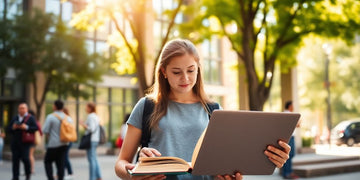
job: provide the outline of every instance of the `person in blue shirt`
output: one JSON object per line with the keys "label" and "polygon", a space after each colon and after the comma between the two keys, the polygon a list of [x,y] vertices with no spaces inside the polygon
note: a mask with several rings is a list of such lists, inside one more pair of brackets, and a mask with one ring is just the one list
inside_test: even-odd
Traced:
{"label": "person in blue shirt", "polygon": [[[142,148],[140,152],[140,157],[147,156],[172,156],[181,158],[188,162],[191,162],[192,153],[199,138],[208,124],[209,118],[206,104],[211,103],[204,90],[204,86],[202,78],[199,56],[193,43],[187,40],[179,39],[168,42],[163,48],[155,73],[155,83],[147,97],[154,102],[154,108],[150,118],[151,138],[147,147]],[[215,177],[209,176],[193,176],[189,174],[173,176],[158,175],[136,176],[131,176],[126,172],[136,167],[132,162],[140,143],[142,132],[142,120],[145,102],[145,98],[141,98],[134,108],[128,120],[128,129],[120,152],[115,167],[115,171],[118,177],[125,179],[219,179],[242,179],[242,175],[238,173],[226,175],[219,175]],[[264,154],[278,167],[282,166],[288,158],[290,149],[289,145],[284,142],[280,141],[279,145],[284,149],[282,151],[270,145]]]}

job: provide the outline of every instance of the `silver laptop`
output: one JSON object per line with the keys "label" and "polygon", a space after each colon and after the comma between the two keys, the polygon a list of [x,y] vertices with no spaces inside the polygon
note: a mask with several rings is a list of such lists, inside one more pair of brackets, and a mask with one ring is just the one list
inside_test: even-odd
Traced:
{"label": "silver laptop", "polygon": [[300,116],[298,113],[276,113],[270,112],[217,110],[213,112],[207,129],[194,164],[192,174],[197,175],[208,175],[231,174],[239,172],[243,175],[268,175],[273,173],[276,166],[270,161],[264,153],[267,145],[273,145],[279,148],[278,141],[280,139],[288,142],[295,128]]}

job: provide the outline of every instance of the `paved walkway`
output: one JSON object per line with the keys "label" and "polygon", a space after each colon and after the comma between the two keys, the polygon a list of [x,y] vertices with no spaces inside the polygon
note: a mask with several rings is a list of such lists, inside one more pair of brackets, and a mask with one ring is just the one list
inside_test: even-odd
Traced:
{"label": "paved walkway", "polygon": [[[117,156],[103,155],[99,155],[99,160],[102,172],[103,180],[114,180],[118,179],[115,174],[114,170],[114,166]],[[88,164],[87,160],[85,156],[78,157],[72,157],[71,162],[73,167],[74,175],[74,180],[87,180],[89,175],[88,174]],[[354,173],[348,173],[328,176],[324,176],[312,178],[304,178],[310,180],[337,180],[341,179],[352,180],[360,180],[360,172],[356,172]],[[46,177],[43,162],[42,160],[36,160],[35,167],[36,171],[34,176],[32,176],[32,180],[46,180]],[[11,171],[11,161],[5,161],[0,167],[0,180],[9,180],[12,178]],[[244,180],[278,180],[283,179],[279,175],[278,170],[276,170],[273,175],[267,176],[244,176]],[[315,158],[318,156],[315,154],[301,154],[296,156],[297,159]],[[26,179],[22,175],[21,180]],[[338,153],[339,149],[336,149]],[[20,171],[23,172],[23,170]]]}

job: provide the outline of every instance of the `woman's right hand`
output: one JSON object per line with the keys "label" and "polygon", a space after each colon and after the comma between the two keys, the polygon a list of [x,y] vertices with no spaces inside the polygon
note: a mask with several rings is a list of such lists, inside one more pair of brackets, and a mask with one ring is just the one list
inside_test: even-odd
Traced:
{"label": "woman's right hand", "polygon": [[152,148],[145,147],[141,149],[139,155],[139,157],[154,157],[161,156],[161,153],[157,150],[153,148]]}
{"label": "woman's right hand", "polygon": [[[158,175],[153,175],[137,176],[131,176],[131,179],[134,180],[144,180],[142,179],[151,180],[159,180],[166,179],[166,176],[162,174]],[[126,165],[125,166],[125,167],[127,171],[132,169],[136,166],[133,164],[128,164]]]}

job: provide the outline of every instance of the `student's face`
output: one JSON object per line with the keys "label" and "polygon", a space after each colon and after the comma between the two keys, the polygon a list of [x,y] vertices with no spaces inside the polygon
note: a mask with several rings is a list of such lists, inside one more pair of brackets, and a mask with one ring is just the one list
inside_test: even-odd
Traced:
{"label": "student's face", "polygon": [[28,109],[26,104],[20,104],[18,107],[18,113],[22,116],[26,115],[24,114],[27,113]]}
{"label": "student's face", "polygon": [[172,58],[166,68],[167,69],[162,69],[163,74],[164,74],[168,81],[170,85],[171,91],[174,93],[185,93],[190,92],[196,83],[197,79],[197,73],[198,66],[193,56],[188,54],[185,54],[185,55]]}

